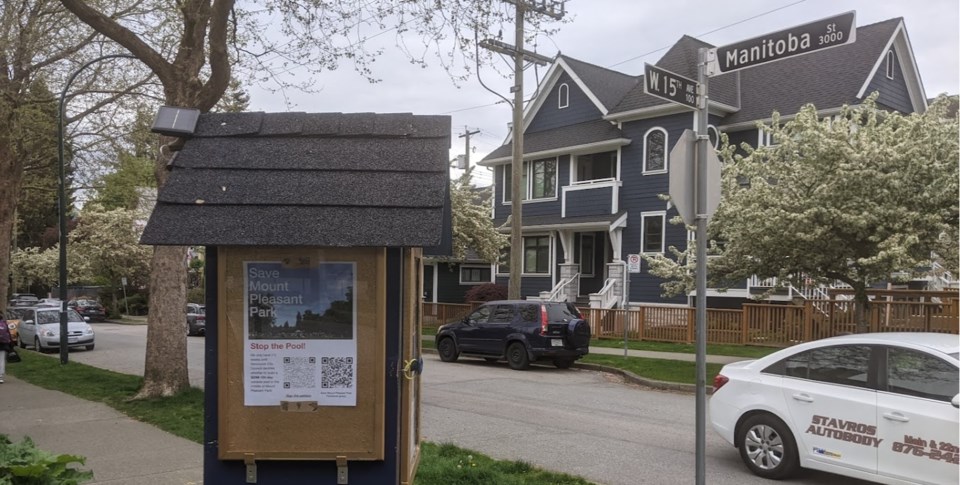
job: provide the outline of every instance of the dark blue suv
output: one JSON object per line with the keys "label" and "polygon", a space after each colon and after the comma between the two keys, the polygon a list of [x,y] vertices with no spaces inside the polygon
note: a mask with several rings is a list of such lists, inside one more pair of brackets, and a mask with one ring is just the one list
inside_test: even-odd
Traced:
{"label": "dark blue suv", "polygon": [[531,362],[550,359],[557,368],[568,369],[575,360],[589,353],[589,344],[591,335],[590,326],[573,304],[562,302],[545,302],[525,300],[488,301],[459,322],[447,324],[440,327],[436,336],[436,346],[442,362],[455,362],[461,354],[482,357],[489,361],[496,361],[504,358],[514,370],[526,370]]}

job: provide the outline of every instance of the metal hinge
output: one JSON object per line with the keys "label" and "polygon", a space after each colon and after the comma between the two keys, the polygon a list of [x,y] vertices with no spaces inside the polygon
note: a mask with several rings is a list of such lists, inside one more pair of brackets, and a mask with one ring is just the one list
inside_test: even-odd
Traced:
{"label": "metal hinge", "polygon": [[337,472],[337,485],[348,485],[348,475],[347,460],[345,456],[336,456]]}
{"label": "metal hinge", "polygon": [[250,453],[244,453],[244,462],[246,466],[246,483],[257,483],[257,466],[254,458],[254,454]]}

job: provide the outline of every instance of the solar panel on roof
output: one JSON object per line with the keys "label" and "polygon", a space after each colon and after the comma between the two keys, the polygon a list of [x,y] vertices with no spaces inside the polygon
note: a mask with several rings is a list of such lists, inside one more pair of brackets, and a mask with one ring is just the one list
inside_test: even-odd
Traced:
{"label": "solar panel on roof", "polygon": [[200,113],[198,109],[167,106],[163,106],[159,109],[151,130],[153,132],[169,136],[176,136],[191,135],[194,133]]}

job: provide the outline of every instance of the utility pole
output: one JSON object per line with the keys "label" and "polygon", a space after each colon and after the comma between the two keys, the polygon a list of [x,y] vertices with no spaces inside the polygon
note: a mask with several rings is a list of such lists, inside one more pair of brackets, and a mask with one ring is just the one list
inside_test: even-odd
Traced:
{"label": "utility pole", "polygon": [[470,139],[471,135],[480,133],[480,130],[476,130],[471,132],[467,126],[464,127],[465,131],[464,134],[459,135],[459,138],[465,138],[465,152],[463,166],[458,163],[458,169],[462,169],[465,170],[469,168],[470,164]]}
{"label": "utility pole", "polygon": [[520,299],[520,293],[523,255],[522,232],[522,203],[527,187],[521,187],[523,168],[523,67],[526,59],[544,66],[554,60],[524,49],[524,18],[527,10],[559,20],[565,15],[565,0],[542,0],[536,1],[514,0],[504,0],[516,6],[515,27],[515,42],[514,46],[492,39],[487,39],[481,42],[482,47],[514,57],[514,83],[510,90],[514,95],[513,106],[512,145],[511,205],[510,274],[508,288],[508,299]]}

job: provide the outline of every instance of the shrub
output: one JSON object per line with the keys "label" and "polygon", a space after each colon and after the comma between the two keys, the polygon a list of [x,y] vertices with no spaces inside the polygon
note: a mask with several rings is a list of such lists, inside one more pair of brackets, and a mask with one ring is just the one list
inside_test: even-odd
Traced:
{"label": "shrub", "polygon": [[93,479],[93,473],[69,467],[69,465],[76,463],[83,465],[85,461],[84,457],[72,455],[56,455],[37,448],[30,438],[26,436],[20,443],[12,443],[6,435],[0,435],[0,484],[7,485],[66,485],[79,484]]}
{"label": "shrub", "polygon": [[465,297],[465,301],[470,302],[478,301],[483,302],[507,299],[508,289],[503,285],[492,283],[485,283],[480,285],[476,285],[466,292]]}
{"label": "shrub", "polygon": [[119,306],[125,310],[129,305],[129,311],[131,315],[146,315],[148,312],[148,304],[146,296],[138,293],[131,295],[124,301],[122,300]]}
{"label": "shrub", "polygon": [[193,288],[189,288],[187,291],[187,303],[195,303],[203,305],[205,304],[205,293],[204,288],[200,287]]}

